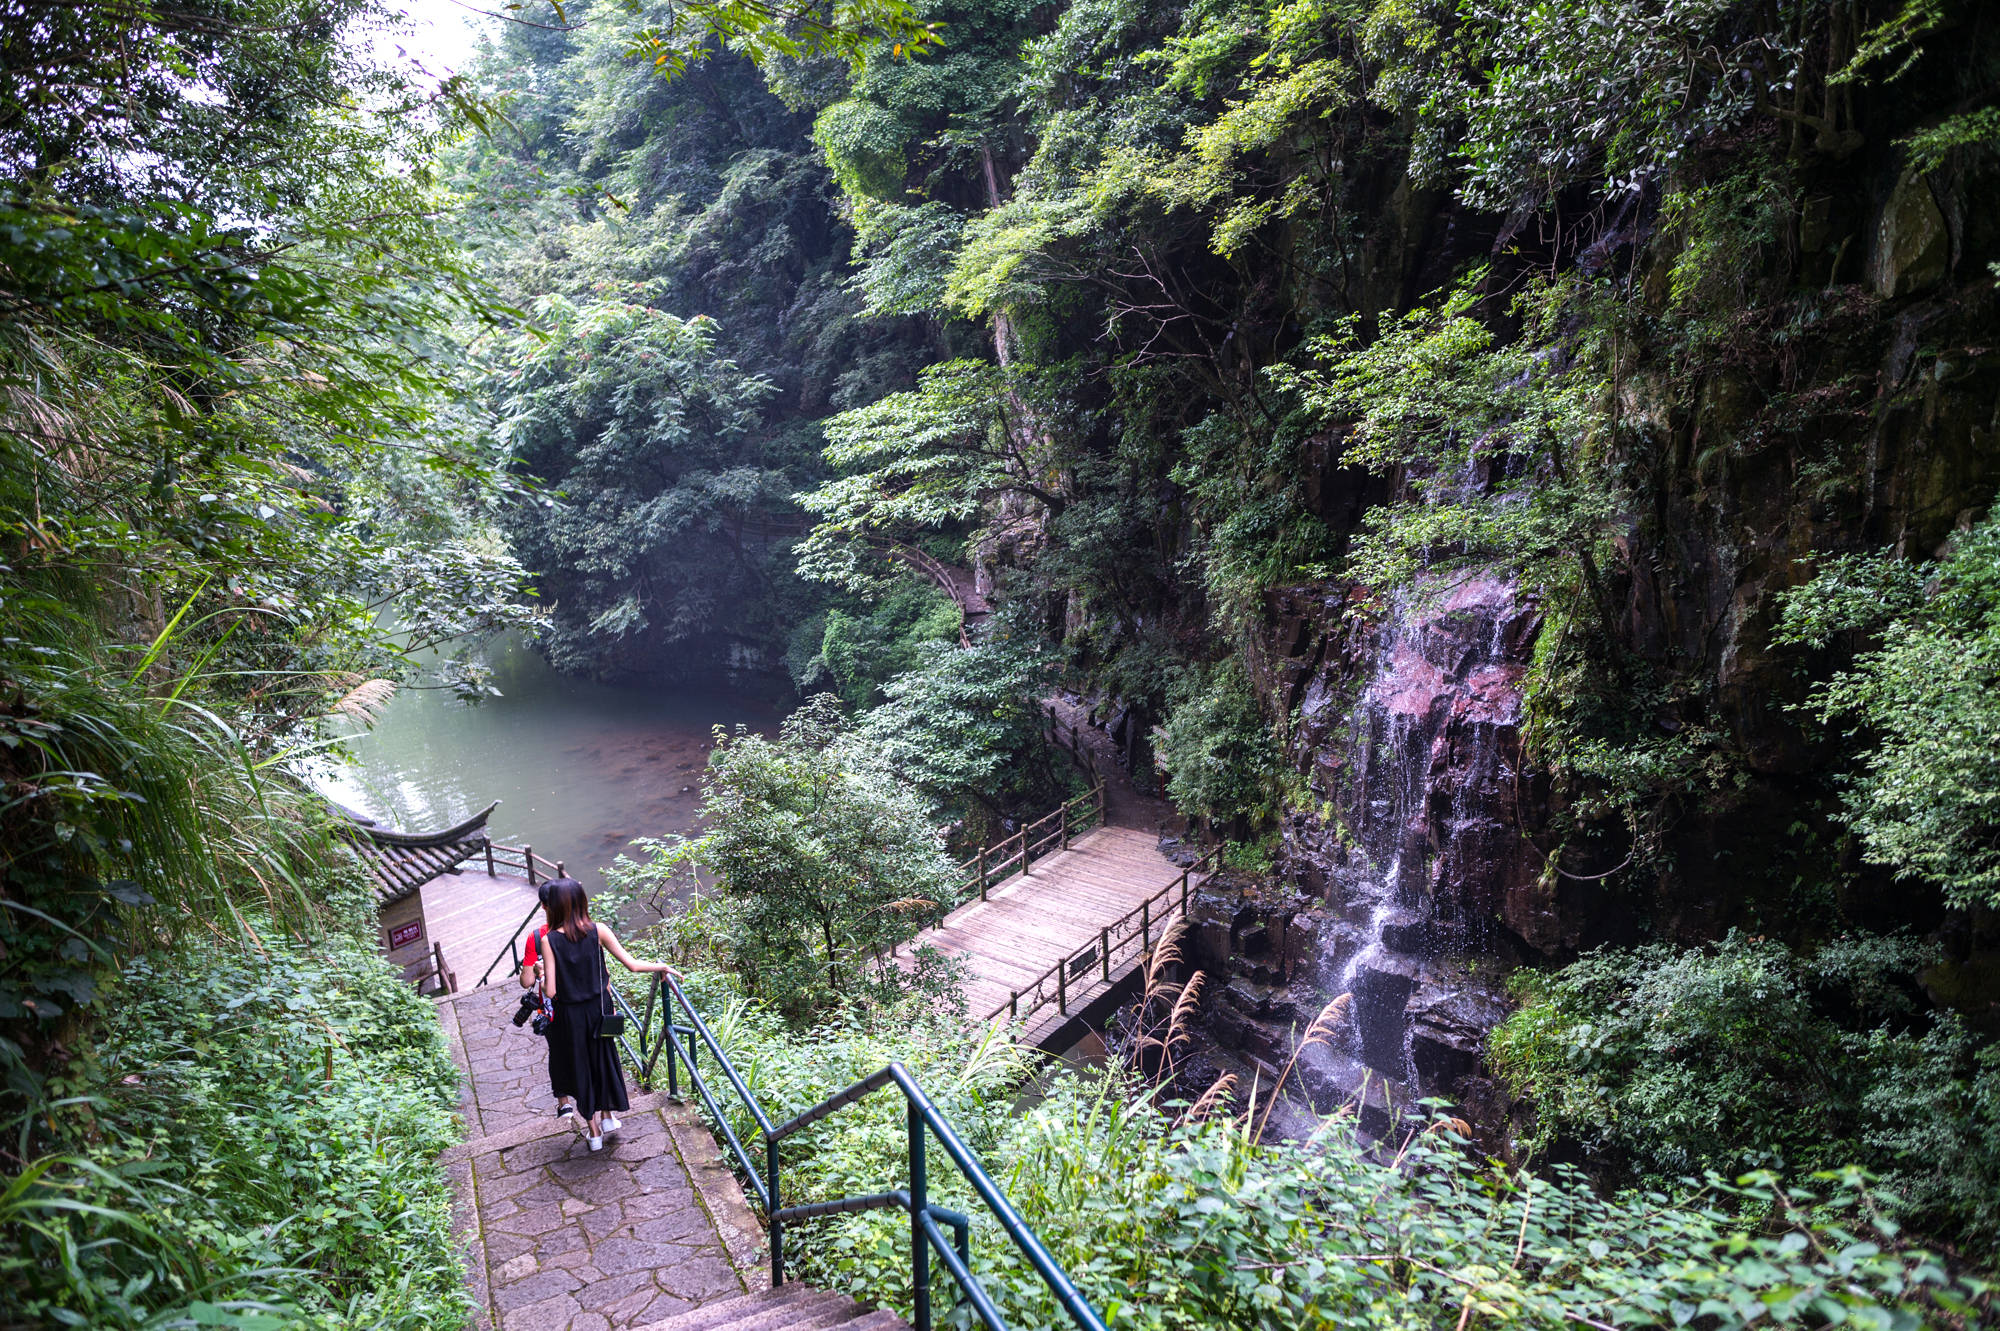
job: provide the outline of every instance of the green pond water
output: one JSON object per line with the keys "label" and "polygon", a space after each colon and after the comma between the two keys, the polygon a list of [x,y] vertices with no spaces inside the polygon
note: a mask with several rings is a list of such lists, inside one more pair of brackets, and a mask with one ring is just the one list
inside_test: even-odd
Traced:
{"label": "green pond water", "polygon": [[541,857],[560,861],[592,891],[603,884],[601,872],[633,838],[691,831],[696,821],[700,777],[717,724],[771,731],[779,716],[769,702],[687,688],[611,686],[562,677],[528,646],[511,639],[494,643],[483,653],[502,696],[466,705],[445,689],[406,687],[388,704],[375,727],[349,740],[350,760],[315,764],[311,778],[324,794],[359,811],[414,831],[448,827],[500,799],[488,827],[496,843],[532,846]]}

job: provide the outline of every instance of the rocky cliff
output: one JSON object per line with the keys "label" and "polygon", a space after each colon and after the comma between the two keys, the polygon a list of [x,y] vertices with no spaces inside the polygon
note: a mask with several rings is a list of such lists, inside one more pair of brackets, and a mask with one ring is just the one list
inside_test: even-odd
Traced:
{"label": "rocky cliff", "polygon": [[[1811,160],[1781,232],[1737,307],[1710,320],[1699,356],[1665,332],[1683,239],[1636,199],[1558,260],[1626,276],[1652,319],[1617,355],[1624,489],[1614,558],[1603,570],[1599,666],[1633,698],[1640,737],[1687,737],[1699,760],[1679,788],[1662,792],[1645,831],[1565,841],[1579,824],[1575,785],[1553,781],[1547,755],[1523,740],[1531,705],[1523,690],[1547,630],[1542,608],[1501,577],[1465,576],[1405,597],[1374,618],[1356,614],[1357,590],[1337,583],[1286,587],[1272,596],[1252,665],[1270,714],[1289,718],[1289,759],[1303,781],[1284,816],[1272,882],[1205,895],[1195,928],[1194,961],[1217,972],[1207,1026],[1220,1045],[1278,1065],[1298,1028],[1334,993],[1355,995],[1345,1048],[1313,1053],[1306,1085],[1321,1100],[1385,1078],[1392,1098],[1446,1095],[1500,1117],[1506,1106],[1479,1070],[1487,1030],[1505,1013],[1504,976],[1521,963],[1558,963],[1596,945],[1659,937],[1691,943],[1739,926],[1805,937],[1841,921],[1935,933],[1950,959],[1927,977],[1934,998],[2000,1028],[2000,929],[1861,865],[1835,825],[1837,745],[1795,707],[1838,660],[1771,645],[1777,599],[1831,553],[1884,548],[1927,556],[1988,507],[2000,485],[2000,321],[1990,267],[2000,255],[2000,221],[1987,206],[2000,182],[1990,164],[1914,172],[1896,142],[1908,129],[1884,103],[1862,149]],[[1506,236],[1442,203],[1395,190],[1385,207],[1374,286],[1389,297],[1494,235],[1492,261],[1504,268]],[[1308,487],[1326,520],[1352,532],[1373,496],[1330,448]]]}

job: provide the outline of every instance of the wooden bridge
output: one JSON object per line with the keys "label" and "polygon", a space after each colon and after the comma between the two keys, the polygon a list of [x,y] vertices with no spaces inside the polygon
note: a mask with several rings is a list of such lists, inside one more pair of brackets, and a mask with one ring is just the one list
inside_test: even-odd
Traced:
{"label": "wooden bridge", "polygon": [[1093,778],[1092,789],[959,866],[957,890],[941,916],[906,945],[911,948],[931,947],[966,964],[970,974],[964,990],[973,1019],[1022,1023],[1021,1039],[1037,1048],[1059,1052],[1074,1040],[1083,1022],[1103,1019],[1171,923],[1186,915],[1191,892],[1208,878],[1217,851],[1211,850],[1185,868],[1165,858],[1154,833],[1105,824],[1105,781],[1074,729],[1051,715],[1052,736]]}

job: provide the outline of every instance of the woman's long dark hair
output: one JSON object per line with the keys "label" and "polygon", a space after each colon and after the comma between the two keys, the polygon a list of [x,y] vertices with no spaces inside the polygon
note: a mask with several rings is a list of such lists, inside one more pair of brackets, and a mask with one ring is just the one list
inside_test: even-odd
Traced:
{"label": "woman's long dark hair", "polygon": [[581,940],[587,932],[595,933],[595,923],[589,915],[587,893],[579,881],[568,877],[550,880],[547,884],[547,902],[551,928],[559,931],[572,941]]}

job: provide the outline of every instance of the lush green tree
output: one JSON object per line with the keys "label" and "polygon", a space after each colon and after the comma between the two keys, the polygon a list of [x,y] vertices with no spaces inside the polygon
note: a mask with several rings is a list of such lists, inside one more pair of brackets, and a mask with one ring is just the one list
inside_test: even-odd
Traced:
{"label": "lush green tree", "polygon": [[534,310],[541,326],[519,335],[499,361],[501,432],[517,464],[554,492],[510,509],[505,521],[517,552],[541,573],[555,619],[545,642],[554,663],[568,669],[639,669],[720,629],[730,616],[718,608],[755,595],[767,577],[768,543],[756,519],[783,477],[746,446],[771,387],[715,354],[713,325],[625,301],[601,300],[580,307],[550,296]]}
{"label": "lush green tree", "polygon": [[[492,409],[510,419],[527,403],[514,371],[533,362],[531,390],[545,401],[594,399],[591,411],[556,410],[526,436],[509,428],[522,474],[562,493],[560,507],[522,506],[510,524],[545,574],[561,615],[550,644],[560,665],[578,668],[681,675],[744,666],[774,682],[794,628],[827,608],[828,593],[794,580],[787,548],[803,524],[790,495],[823,474],[818,419],[910,383],[931,342],[916,319],[866,320],[842,269],[851,237],[833,206],[833,181],[809,137],[810,116],[771,93],[749,59],[711,47],[670,77],[631,50],[629,14],[610,7],[577,12],[571,31],[510,25],[499,31],[477,75],[505,105],[512,128],[457,148],[452,175],[467,203],[458,223],[485,275],[509,301],[557,320],[566,346],[578,335],[581,312],[627,306],[700,328],[710,362],[730,364],[759,410],[731,414],[725,427],[695,420],[672,466],[605,467],[605,459],[635,446],[629,424],[609,424],[618,411],[647,412],[664,392],[660,361],[574,345],[569,359],[553,357],[526,334],[507,340],[488,386]],[[670,531],[677,559],[657,558]],[[653,7],[654,20],[674,21],[667,6]]]}
{"label": "lush green tree", "polygon": [[1009,500],[1026,500],[1059,509],[1062,495],[1033,448],[1023,420],[1023,380],[991,364],[961,359],[926,368],[916,390],[891,394],[826,421],[826,459],[842,473],[797,500],[820,519],[798,551],[803,575],[863,590],[881,582],[881,563],[872,538],[899,537],[971,525],[993,504],[1006,511]]}
{"label": "lush green tree", "polygon": [[936,808],[958,816],[972,815],[984,839],[1004,817],[1039,816],[1066,791],[1045,738],[1041,699],[1052,682],[1049,656],[1032,638],[1019,633],[995,632],[969,647],[933,645],[920,665],[886,684],[887,701],[865,714],[857,728],[866,749],[884,770],[915,786]]}
{"label": "lush green tree", "polygon": [[876,765],[831,694],[820,694],[791,715],[775,740],[745,732],[721,733],[703,782],[704,833],[696,839],[660,843],[653,848],[651,874],[655,880],[692,868],[713,876],[717,890],[732,904],[730,965],[753,991],[797,1019],[822,1009],[867,980],[875,956],[908,937],[911,919],[928,912],[946,895],[955,871],[927,809],[913,790]]}
{"label": "lush green tree", "polygon": [[1811,581],[1787,594],[1781,636],[1794,643],[1825,648],[1838,636],[1865,636],[1875,644],[1818,689],[1813,706],[1823,720],[1843,725],[1860,746],[1860,762],[1846,784],[1849,815],[1870,860],[1908,878],[1939,885],[1953,903],[1970,908],[2000,905],[2000,678],[2000,518],[1990,516],[1954,537],[1945,556],[1932,565],[1882,555],[1835,558]]}

